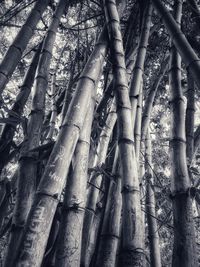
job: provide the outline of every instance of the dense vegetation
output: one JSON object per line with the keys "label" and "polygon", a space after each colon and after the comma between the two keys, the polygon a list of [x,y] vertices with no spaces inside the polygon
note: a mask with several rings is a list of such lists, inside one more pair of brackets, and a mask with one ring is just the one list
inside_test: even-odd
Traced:
{"label": "dense vegetation", "polygon": [[117,0],[32,0],[0,0],[0,27],[1,31],[0,54],[1,61],[0,68],[0,229],[0,264],[5,267],[26,266],[58,267],[67,266],[77,267],[102,266],[108,267],[151,266],[195,267],[199,265],[200,227],[200,168],[199,163],[200,127],[199,112],[200,104],[198,88],[200,87],[200,4],[198,0]]}

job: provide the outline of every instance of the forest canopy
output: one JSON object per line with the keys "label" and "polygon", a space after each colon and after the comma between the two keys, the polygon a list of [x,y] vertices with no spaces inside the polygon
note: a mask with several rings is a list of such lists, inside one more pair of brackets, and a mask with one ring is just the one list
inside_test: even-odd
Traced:
{"label": "forest canopy", "polygon": [[6,267],[71,267],[132,267],[150,266],[197,267],[200,261],[200,118],[200,95],[198,91],[200,84],[200,2],[196,0],[13,0],[0,0],[0,138],[0,265]]}

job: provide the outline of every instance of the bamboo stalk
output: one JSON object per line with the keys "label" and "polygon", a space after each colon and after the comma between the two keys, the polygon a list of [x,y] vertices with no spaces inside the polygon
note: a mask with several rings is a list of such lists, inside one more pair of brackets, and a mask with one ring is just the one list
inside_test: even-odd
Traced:
{"label": "bamboo stalk", "polygon": [[[186,157],[186,147],[185,124],[185,110],[186,106],[181,87],[181,58],[176,49],[175,46],[171,46],[170,62],[169,81],[172,97],[171,101],[172,123],[171,155],[172,169],[172,185],[171,183],[174,224],[174,241],[172,262],[172,266],[182,266],[186,267],[197,266],[196,248],[194,226],[193,218],[192,201],[190,194],[190,190],[191,182],[188,173]],[[182,1],[178,1],[174,3],[174,16],[179,25],[181,24],[182,8]]]}
{"label": "bamboo stalk", "polygon": [[135,154],[133,138],[133,131],[131,115],[131,106],[128,89],[128,83],[126,75],[126,69],[124,55],[123,45],[118,14],[115,1],[104,1],[104,6],[109,36],[111,43],[111,54],[113,65],[113,71],[115,80],[117,111],[119,127],[119,137],[118,142],[120,159],[122,170],[122,199],[123,211],[122,224],[123,234],[122,255],[123,261],[122,266],[142,266],[144,258],[142,236],[142,221],[140,201],[140,194],[137,170],[137,162]]}
{"label": "bamboo stalk", "polygon": [[1,63],[0,68],[0,93],[1,95],[4,89],[15,69],[20,60],[23,53],[29,41],[34,33],[37,24],[41,18],[43,13],[47,7],[48,3],[49,5],[49,0],[38,0],[29,15],[24,25],[22,26],[15,39],[7,51]]}

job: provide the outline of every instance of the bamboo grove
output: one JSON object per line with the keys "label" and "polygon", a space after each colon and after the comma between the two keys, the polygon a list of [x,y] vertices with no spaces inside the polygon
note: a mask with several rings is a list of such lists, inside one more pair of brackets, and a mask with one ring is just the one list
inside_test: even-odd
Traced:
{"label": "bamboo grove", "polygon": [[4,267],[132,267],[160,266],[187,267],[198,267],[200,262],[200,151],[200,90],[200,2],[196,0],[70,0],[27,0],[15,1],[0,0],[0,28],[1,32],[0,53],[0,225],[0,265]]}

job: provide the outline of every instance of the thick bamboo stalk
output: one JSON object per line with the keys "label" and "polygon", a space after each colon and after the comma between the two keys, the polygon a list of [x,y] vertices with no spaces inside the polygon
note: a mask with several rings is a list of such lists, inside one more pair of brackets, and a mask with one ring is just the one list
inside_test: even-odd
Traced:
{"label": "thick bamboo stalk", "polygon": [[84,214],[86,203],[86,188],[87,184],[88,168],[88,160],[90,144],[90,139],[91,129],[95,104],[95,98],[92,98],[91,105],[88,110],[83,128],[80,134],[79,140],[75,151],[73,169],[73,173],[69,177],[66,185],[62,219],[60,227],[59,240],[57,252],[56,257],[56,266],[64,267],[65,266],[80,266],[82,233]]}
{"label": "thick bamboo stalk", "polygon": [[41,136],[41,132],[44,115],[45,101],[46,90],[48,85],[48,80],[51,57],[52,57],[52,52],[57,30],[62,15],[65,10],[68,3],[64,0],[61,0],[58,4],[46,36],[44,40],[36,76],[35,87],[32,103],[32,109],[28,124],[27,134],[21,150],[19,165],[19,174],[15,207],[13,217],[13,226],[10,240],[7,255],[5,262],[5,266],[13,266],[15,263],[15,259],[16,255],[13,255],[13,249],[17,252],[29,212],[32,205],[34,196],[36,189],[37,160],[38,152],[28,152],[31,150],[39,146]]}
{"label": "thick bamboo stalk", "polygon": [[[16,119],[16,124],[12,124],[6,123],[3,128],[0,141],[0,172],[7,162],[7,161],[11,147],[11,143],[12,143],[16,127],[20,122],[20,118],[23,112],[24,107],[27,101],[31,91],[33,84],[38,63],[41,50],[41,45],[39,46],[37,50],[27,71],[22,84],[20,88],[19,94],[17,95],[16,100],[11,110],[12,112],[8,117],[8,119],[12,120],[12,119],[18,118],[18,120]],[[11,114],[14,113],[14,116]]]}
{"label": "thick bamboo stalk", "polygon": [[[95,89],[102,70],[102,67],[107,50],[107,37],[106,28],[104,28],[86,65],[79,79],[74,96],[71,103],[50,157],[39,185],[29,217],[27,222],[24,236],[21,245],[16,266],[21,266],[21,264],[29,263],[30,266],[39,266],[43,256],[46,243],[55,211],[65,182],[71,161],[79,136],[81,128],[82,128],[92,93]],[[119,7],[123,10],[127,2],[123,1]]]}
{"label": "thick bamboo stalk", "polygon": [[121,180],[119,160],[118,153],[116,149],[115,160],[113,167],[112,175],[113,177],[109,186],[108,198],[107,200],[101,235],[100,234],[99,247],[98,251],[97,260],[95,266],[99,267],[101,266],[103,267],[116,266],[116,261],[117,251],[119,243],[120,232],[121,210],[122,206],[121,189]]}
{"label": "thick bamboo stalk", "polygon": [[137,55],[130,86],[130,97],[132,109],[132,113],[133,127],[135,127],[136,114],[137,106],[138,99],[141,87],[141,82],[143,78],[144,66],[144,65],[149,38],[151,25],[152,9],[153,11],[152,5],[150,1],[148,1],[148,3],[144,12],[143,22],[141,32]]}
{"label": "thick bamboo stalk", "polygon": [[[87,196],[87,202],[86,207],[87,209],[85,215],[83,227],[83,236],[82,245],[83,243],[82,252],[82,257],[81,262],[84,267],[89,266],[90,260],[91,260],[87,252],[90,245],[90,234],[93,223],[93,221],[95,214],[97,202],[99,195],[99,188],[101,188],[103,176],[103,173],[98,175],[94,173],[91,179],[90,178],[90,183],[93,185],[89,187],[89,188]],[[115,110],[113,109],[108,115],[105,125],[102,130],[97,150],[97,158],[95,162],[94,166],[102,168],[105,163],[107,154],[108,148],[109,143],[114,126],[115,125],[117,116]]]}
{"label": "thick bamboo stalk", "polygon": [[145,156],[146,166],[146,207],[148,227],[148,237],[149,241],[150,253],[151,266],[157,267],[161,267],[161,260],[159,242],[159,236],[157,223],[156,216],[155,203],[154,182],[153,176],[154,176],[152,168],[152,158],[150,134],[148,130],[146,141],[146,151]]}
{"label": "thick bamboo stalk", "polygon": [[[190,194],[190,190],[191,182],[188,173],[186,157],[186,147],[185,124],[185,110],[186,106],[181,87],[181,59],[174,45],[171,47],[170,62],[169,81],[172,97],[171,101],[172,123],[171,155],[172,167],[172,198],[174,222],[174,241],[172,263],[173,267],[179,266],[188,267],[197,266],[197,259],[194,226],[193,217],[192,200]],[[174,3],[174,15],[176,20],[180,26],[182,11],[182,1],[178,1]]]}
{"label": "thick bamboo stalk", "polygon": [[19,62],[24,51],[27,45],[33,34],[37,24],[41,18],[42,15],[50,1],[48,0],[38,0],[29,15],[25,23],[20,30],[17,35],[15,39],[7,51],[1,63],[0,68],[0,94],[1,94],[9,80],[16,67]]}
{"label": "thick bamboo stalk", "polygon": [[140,193],[137,169],[137,162],[135,154],[133,138],[133,131],[131,113],[131,106],[128,89],[128,83],[126,75],[126,69],[124,55],[123,45],[118,14],[115,1],[104,1],[104,6],[108,29],[111,47],[111,53],[113,65],[113,71],[115,80],[117,111],[119,127],[119,137],[118,142],[120,159],[122,170],[122,193],[123,211],[122,224],[123,234],[122,255],[123,261],[122,266],[139,266],[143,265],[144,256],[143,249],[144,244],[143,243],[142,233],[143,229],[142,220],[140,200]]}
{"label": "thick bamboo stalk", "polygon": [[[133,36],[132,37],[134,40],[134,42],[132,46],[131,47],[127,46],[126,49],[125,55],[127,72],[128,81],[131,78],[135,63],[136,54],[138,47],[138,36],[134,36],[134,39]],[[99,104],[97,109],[97,113],[101,114],[103,110],[107,105],[110,99],[114,97],[113,91],[113,76],[109,75],[109,81],[103,96]],[[135,12],[132,12],[131,16],[130,14],[129,23],[131,24],[126,27],[130,27],[131,30],[129,34],[132,35],[134,33],[133,27],[136,28],[137,24],[132,24],[133,22],[134,21],[132,16],[135,15]],[[136,6],[133,6],[133,10],[135,7]],[[111,81],[110,78],[111,78],[112,78]]]}

